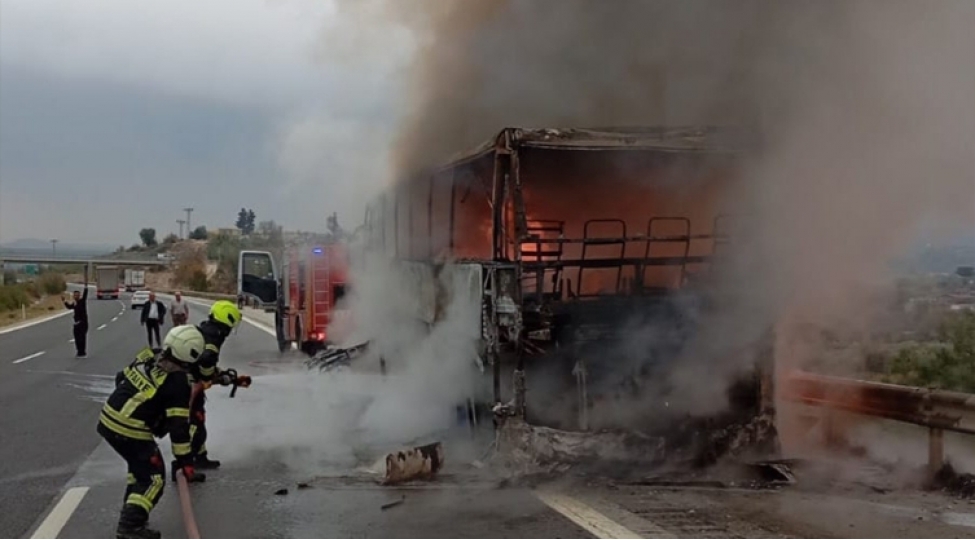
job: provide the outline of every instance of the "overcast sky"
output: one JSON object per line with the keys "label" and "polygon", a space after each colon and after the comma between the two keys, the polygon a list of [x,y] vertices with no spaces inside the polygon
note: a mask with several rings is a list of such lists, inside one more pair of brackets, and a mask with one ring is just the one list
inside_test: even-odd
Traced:
{"label": "overcast sky", "polygon": [[4,0],[0,6],[0,243],[22,238],[58,238],[65,242],[135,243],[141,227],[155,227],[161,236],[177,229],[182,207],[194,206],[193,223],[216,227],[232,226],[240,206],[252,207],[259,220],[273,219],[289,229],[322,230],[327,213],[335,210],[348,225],[360,221],[364,202],[385,179],[385,143],[395,121],[391,102],[401,84],[398,74],[409,52],[408,42],[390,38],[390,49],[349,62],[334,45],[346,41],[353,43],[357,29],[341,27],[328,0],[231,0],[140,2],[121,0]]}

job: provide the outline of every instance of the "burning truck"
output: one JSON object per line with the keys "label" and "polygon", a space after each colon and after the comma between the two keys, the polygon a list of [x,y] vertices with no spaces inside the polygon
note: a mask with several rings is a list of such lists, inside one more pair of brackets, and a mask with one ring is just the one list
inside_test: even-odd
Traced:
{"label": "burning truck", "polygon": [[[736,244],[736,199],[745,139],[739,131],[715,128],[659,129],[506,129],[477,149],[394,186],[368,208],[360,239],[368,251],[382,253],[399,271],[410,275],[418,303],[416,317],[431,327],[444,317],[452,296],[468,295],[481,306],[479,360],[486,383],[480,401],[488,402],[499,422],[515,420],[564,431],[633,430],[649,434],[670,434],[671,440],[709,449],[723,442],[697,440],[703,432],[739,437],[729,426],[753,426],[760,417],[765,429],[749,438],[769,439],[772,398],[771,336],[714,354],[744,356],[722,380],[713,410],[669,406],[687,392],[669,375],[689,358],[692,341],[702,338],[710,321],[733,312],[734,294],[721,274]],[[706,362],[725,362],[726,358],[696,359],[704,377],[718,374]]]}
{"label": "burning truck", "polygon": [[[522,442],[541,439],[539,433],[638,433],[654,442],[662,457],[678,447],[706,460],[739,447],[775,449],[771,333],[723,347],[700,347],[711,338],[714,321],[737,316],[736,303],[742,299],[727,278],[739,240],[741,208],[735,206],[747,138],[734,129],[700,128],[562,129],[505,129],[477,149],[391,187],[370,206],[356,235],[357,250],[377,255],[407,282],[417,322],[431,329],[448,317],[448,306],[459,298],[479,306],[475,361],[483,383],[471,409],[490,412],[496,424]],[[326,352],[322,359],[352,358],[346,350]],[[709,402],[707,407],[687,403],[687,399]],[[598,441],[593,452],[606,452]],[[382,358],[383,367],[397,358]]]}

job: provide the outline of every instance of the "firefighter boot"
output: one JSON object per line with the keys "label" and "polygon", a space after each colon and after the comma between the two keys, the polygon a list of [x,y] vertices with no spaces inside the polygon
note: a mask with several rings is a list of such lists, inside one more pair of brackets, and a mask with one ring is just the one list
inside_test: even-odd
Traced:
{"label": "firefighter boot", "polygon": [[161,539],[161,534],[158,530],[151,529],[146,526],[148,519],[148,513],[143,509],[135,505],[129,504],[125,504],[121,512],[116,534],[116,538],[121,539]]}
{"label": "firefighter boot", "polygon": [[194,464],[196,468],[205,470],[208,469],[216,469],[220,468],[221,464],[220,460],[212,460],[208,458],[208,453],[204,452],[196,456]]}

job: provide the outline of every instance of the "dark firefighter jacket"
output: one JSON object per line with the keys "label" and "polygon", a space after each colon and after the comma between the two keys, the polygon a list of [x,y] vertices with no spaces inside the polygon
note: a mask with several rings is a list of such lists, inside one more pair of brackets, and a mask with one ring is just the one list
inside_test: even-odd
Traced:
{"label": "dark firefighter jacket", "polygon": [[70,302],[64,302],[65,308],[73,311],[74,324],[88,324],[87,302],[88,294],[88,287],[86,286],[79,301],[68,303]]}
{"label": "dark firefighter jacket", "polygon": [[196,374],[199,379],[204,382],[212,382],[218,373],[217,366],[219,359],[220,350],[228,334],[227,328],[223,325],[208,319],[200,323],[198,327],[204,338],[206,345],[204,351],[200,356],[196,364]]}
{"label": "dark firefighter jacket", "polygon": [[153,441],[154,436],[161,437],[168,434],[171,440],[173,453],[178,461],[182,461],[190,455],[189,409],[190,405],[191,387],[188,373],[182,371],[168,372],[156,365],[154,353],[148,348],[141,351],[134,362],[116,375],[116,387],[101,411],[100,426],[115,434],[131,439],[147,441]]}

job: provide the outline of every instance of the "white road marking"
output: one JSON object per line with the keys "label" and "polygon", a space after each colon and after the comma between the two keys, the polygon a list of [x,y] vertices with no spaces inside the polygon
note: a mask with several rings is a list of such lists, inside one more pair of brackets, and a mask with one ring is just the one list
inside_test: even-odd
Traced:
{"label": "white road marking", "polygon": [[117,316],[112,319],[111,318],[111,322],[114,322],[118,320],[119,316]]}
{"label": "white road marking", "polygon": [[[262,331],[276,337],[276,333],[275,329],[263,323],[254,320],[245,315],[242,320],[245,322]],[[209,308],[213,302],[190,298],[191,297],[183,297],[188,303],[197,305],[203,307]],[[161,294],[158,296],[168,296],[170,295]]]}
{"label": "white road marking", "polygon": [[619,524],[592,508],[575,499],[563,494],[535,491],[535,496],[545,504],[600,539],[624,539],[641,538],[638,534]]}
{"label": "white road marking", "polygon": [[104,330],[102,329],[106,328],[107,324],[103,324],[96,328],[96,330]]}
{"label": "white road marking", "polygon": [[13,361],[13,364],[17,364],[36,358],[46,354],[46,351],[41,351],[19,359]]}
{"label": "white road marking", "polygon": [[262,323],[253,320],[245,317],[241,320],[250,324],[256,328],[276,337],[276,333],[275,330]]}
{"label": "white road marking", "polygon": [[70,309],[65,311],[51,315],[41,317],[20,323],[1,329],[0,330],[0,335],[19,330],[40,324],[62,317],[71,313]]}
{"label": "white road marking", "polygon": [[75,339],[70,339],[69,338],[68,343],[74,343],[75,341]]}
{"label": "white road marking", "polygon": [[67,490],[55,506],[36,530],[31,537],[35,539],[55,539],[67,523],[72,514],[77,508],[88,491],[89,487],[74,487]]}

